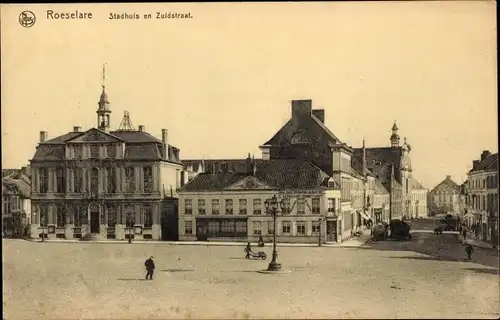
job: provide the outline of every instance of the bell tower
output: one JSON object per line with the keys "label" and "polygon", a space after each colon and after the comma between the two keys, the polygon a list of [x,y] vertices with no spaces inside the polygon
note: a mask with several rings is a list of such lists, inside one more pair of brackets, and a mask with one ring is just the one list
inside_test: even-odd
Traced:
{"label": "bell tower", "polygon": [[109,102],[108,97],[105,91],[105,65],[104,63],[102,74],[102,91],[98,105],[98,110],[96,111],[97,115],[97,128],[103,131],[108,132],[110,131],[110,117],[111,111],[109,108]]}
{"label": "bell tower", "polygon": [[394,123],[391,130],[392,130],[392,134],[390,138],[391,146],[392,148],[396,148],[399,147],[400,138],[398,132],[398,127],[396,123],[396,121],[394,121]]}

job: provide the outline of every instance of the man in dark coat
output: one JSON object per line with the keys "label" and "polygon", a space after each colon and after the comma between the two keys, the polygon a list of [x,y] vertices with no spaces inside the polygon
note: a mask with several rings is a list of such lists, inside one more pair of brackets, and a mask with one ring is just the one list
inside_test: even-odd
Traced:
{"label": "man in dark coat", "polygon": [[150,257],[150,258],[145,261],[145,265],[147,272],[146,276],[146,280],[152,280],[154,272],[155,267],[153,259],[153,256]]}
{"label": "man in dark coat", "polygon": [[250,259],[251,246],[250,242],[248,242],[245,250],[246,254],[246,258],[245,256],[246,259]]}
{"label": "man in dark coat", "polygon": [[469,244],[467,244],[465,249],[468,259],[468,260],[472,260],[472,254],[474,250],[473,249],[471,245]]}

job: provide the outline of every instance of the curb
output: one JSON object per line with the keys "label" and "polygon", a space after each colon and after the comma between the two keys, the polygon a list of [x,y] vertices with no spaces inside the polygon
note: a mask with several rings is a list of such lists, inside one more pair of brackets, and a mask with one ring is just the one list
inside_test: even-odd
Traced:
{"label": "curb", "polygon": [[499,248],[494,248],[490,245],[491,246],[480,245],[472,243],[470,243],[465,240],[461,240],[462,244],[468,244],[472,246],[473,247],[484,249],[487,249],[493,251],[499,251]]}
{"label": "curb", "polygon": [[[232,243],[228,242],[195,242],[197,243],[189,242],[182,242],[146,241],[133,241],[130,243],[127,240],[123,241],[92,241],[70,240],[47,240],[43,241],[36,239],[26,239],[25,241],[36,243],[46,243],[55,244],[60,243],[83,244],[132,244],[139,245],[143,244],[171,246],[206,246],[204,247],[213,246],[237,246],[242,247],[246,246],[246,243],[240,242],[236,242]],[[322,244],[321,247],[332,248],[358,248],[363,246],[372,241],[372,239],[370,238],[358,245],[350,245],[345,242],[338,244]],[[298,243],[276,243],[280,247],[320,247],[318,244]],[[264,247],[272,248],[272,244],[269,244]]]}

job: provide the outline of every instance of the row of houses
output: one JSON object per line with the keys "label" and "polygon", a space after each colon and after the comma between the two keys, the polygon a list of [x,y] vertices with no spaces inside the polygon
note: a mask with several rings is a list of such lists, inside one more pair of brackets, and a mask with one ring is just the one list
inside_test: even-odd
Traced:
{"label": "row of houses", "polygon": [[481,240],[493,243],[495,246],[498,242],[498,214],[499,202],[498,191],[499,187],[498,164],[498,153],[492,154],[490,151],[486,150],[481,153],[480,157],[472,162],[472,167],[467,173],[467,179],[463,184],[459,185],[452,180],[449,176],[430,191],[428,198],[431,200],[429,207],[431,211],[449,213],[457,216],[463,220],[472,230],[475,235]]}
{"label": "row of houses", "polygon": [[[396,122],[393,126],[388,147],[366,148],[364,140],[361,148],[354,148],[342,142],[325,124],[325,109],[312,109],[312,100],[296,100],[291,102],[291,117],[270,140],[260,146],[262,157],[254,160],[249,154],[247,159],[229,159],[211,160],[195,159],[183,160],[190,181],[179,191],[179,234],[181,240],[212,239],[255,240],[262,236],[266,242],[276,233],[279,242],[341,242],[351,237],[352,232],[369,224],[396,219],[427,216],[427,190],[414,178],[409,155],[411,148],[405,139],[401,146]],[[275,194],[283,204],[275,230],[270,216],[265,214],[264,202]]]}
{"label": "row of houses", "polygon": [[[374,223],[407,217],[427,216],[427,192],[414,177],[410,159],[411,148],[405,139],[401,145],[397,126],[394,121],[388,147],[366,148],[364,140],[361,148],[353,148],[342,141],[325,125],[325,109],[312,109],[312,100],[294,100],[291,104],[291,118],[265,143],[260,146],[263,156],[257,160],[250,156],[239,159],[212,160],[206,159],[181,159],[179,149],[170,144],[167,130],[163,128],[160,140],[146,131],[145,126],[133,127],[126,111],[118,129],[111,130],[111,108],[104,85],[97,108],[97,126],[84,131],[78,126],[74,126],[72,131],[49,139],[47,131],[40,131],[40,140],[29,166],[30,172],[25,182],[26,198],[30,200],[30,209],[24,213],[24,224],[29,225],[29,236],[33,238],[100,239],[204,240],[254,240],[260,236],[269,237],[275,232],[280,242],[340,242],[350,237],[355,230]],[[275,231],[265,203],[273,196],[278,196],[281,205],[277,226]],[[18,178],[3,179],[4,189],[17,184]]]}

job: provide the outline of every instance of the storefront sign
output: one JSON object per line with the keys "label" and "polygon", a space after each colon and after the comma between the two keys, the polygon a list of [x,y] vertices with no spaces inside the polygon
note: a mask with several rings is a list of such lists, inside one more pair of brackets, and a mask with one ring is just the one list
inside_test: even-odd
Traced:
{"label": "storefront sign", "polygon": [[279,193],[278,197],[283,198],[306,198],[314,196],[319,196],[323,193],[322,192],[318,190],[280,190]]}

